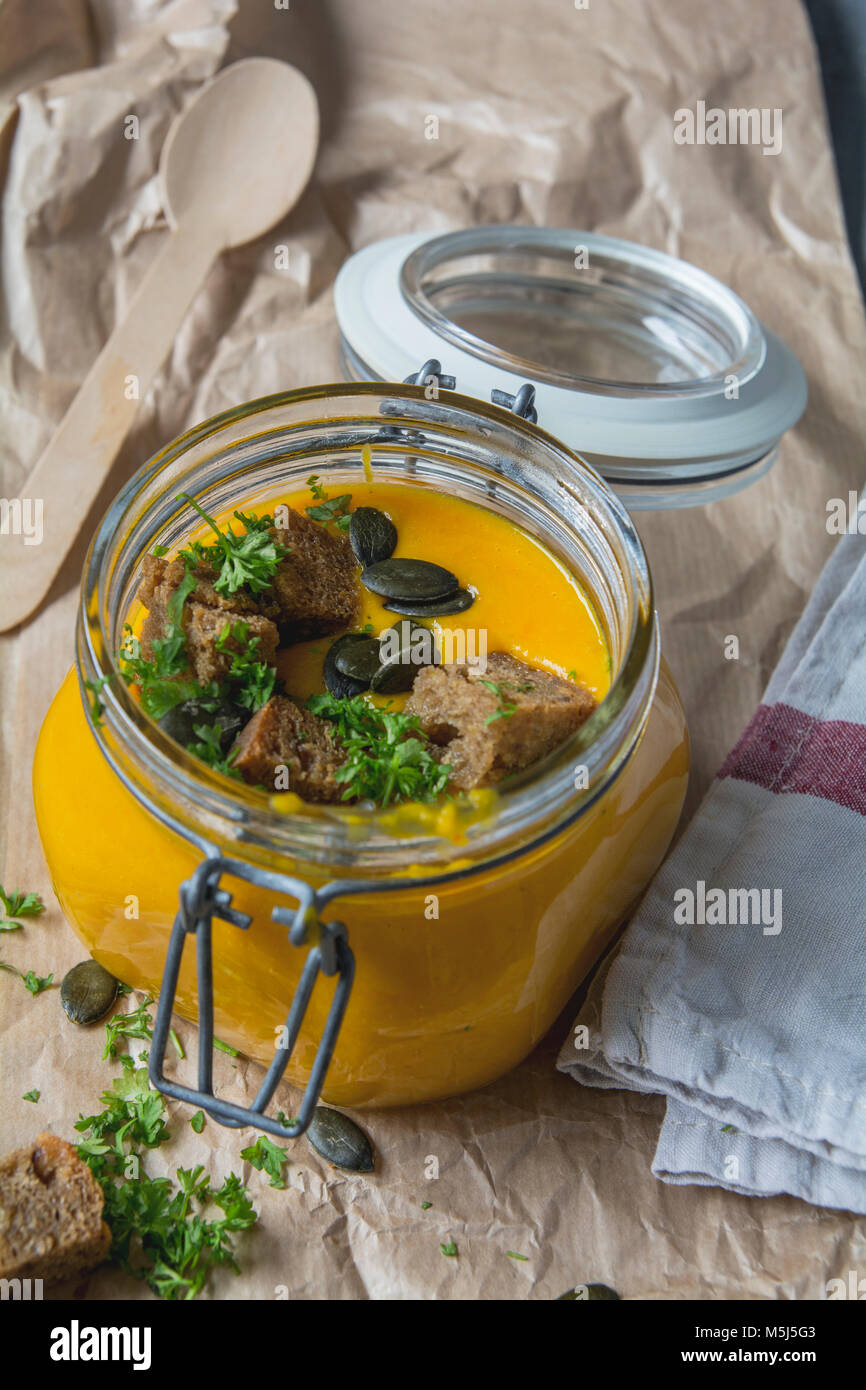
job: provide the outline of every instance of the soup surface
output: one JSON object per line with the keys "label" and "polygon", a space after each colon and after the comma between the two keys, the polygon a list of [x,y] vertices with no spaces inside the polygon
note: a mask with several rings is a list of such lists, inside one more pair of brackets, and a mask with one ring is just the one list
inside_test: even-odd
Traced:
{"label": "soup surface", "polygon": [[271,793],[288,792],[306,802],[364,801],[384,808],[397,802],[429,802],[484,788],[532,765],[569,737],[608,691],[611,667],[600,622],[576,578],[544,545],[506,517],[423,484],[376,481],[369,466],[350,492],[330,489],[312,474],[306,488],[281,498],[247,499],[235,510],[213,518],[188,496],[195,528],[172,559],[159,547],[148,557],[120,663],[122,673],[169,736],[216,770]]}
{"label": "soup surface", "polygon": [[[444,631],[465,632],[468,645],[472,632],[485,635],[487,651],[505,651],[528,664],[580,682],[600,702],[610,685],[610,661],[600,622],[576,578],[546,548],[509,520],[464,499],[448,496],[429,487],[376,481],[352,485],[352,506],[376,507],[391,518],[399,534],[394,556],[428,559],[453,571],[463,585],[475,593],[475,602],[466,612],[429,620],[438,638]],[[282,649],[277,664],[289,691],[304,699],[325,689],[322,670],[330,638],[321,638]],[[400,619],[376,594],[362,587],[358,627],[370,624],[377,635]],[[308,490],[281,499],[300,513],[311,503]],[[388,696],[400,707],[406,696]]]}

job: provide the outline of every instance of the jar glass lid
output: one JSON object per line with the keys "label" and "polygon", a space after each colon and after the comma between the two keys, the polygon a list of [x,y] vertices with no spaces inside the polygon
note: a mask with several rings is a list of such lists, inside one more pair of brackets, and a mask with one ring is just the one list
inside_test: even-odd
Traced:
{"label": "jar glass lid", "polygon": [[409,235],[374,243],[352,257],[337,276],[335,299],[347,373],[356,379],[403,380],[433,357],[463,392],[489,400],[494,390],[515,394],[526,381],[534,387],[539,424],[593,464],[633,509],[694,504],[732,493],[762,475],[773,463],[779,438],[800,417],[806,401],[806,382],[795,356],[730,289],[698,268],[652,249],[610,237],[566,229],[511,226],[486,226],[437,236]]}

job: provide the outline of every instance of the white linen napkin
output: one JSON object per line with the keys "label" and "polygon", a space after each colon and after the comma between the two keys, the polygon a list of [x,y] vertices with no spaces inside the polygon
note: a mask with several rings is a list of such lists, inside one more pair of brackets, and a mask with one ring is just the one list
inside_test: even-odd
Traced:
{"label": "white linen napkin", "polygon": [[718,1185],[752,1195],[791,1193],[819,1205],[866,1212],[866,669],[866,535],[848,533],[836,546],[752,721],[725,763],[689,828],[650,886],[618,949],[598,974],[557,1065],[585,1085],[661,1092],[669,1097],[652,1171],[668,1183]]}

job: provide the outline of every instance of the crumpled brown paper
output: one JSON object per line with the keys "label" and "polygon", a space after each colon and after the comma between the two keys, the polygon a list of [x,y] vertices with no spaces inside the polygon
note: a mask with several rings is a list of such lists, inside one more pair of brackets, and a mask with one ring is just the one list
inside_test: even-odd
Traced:
{"label": "crumpled brown paper", "polygon": [[[826,500],[862,485],[864,319],[843,232],[811,36],[796,0],[736,0],[708,11],[685,0],[608,0],[581,10],[556,0],[483,0],[433,7],[418,0],[291,0],[290,8],[226,0],[43,0],[37,25],[29,0],[0,0],[0,169],[4,182],[4,319],[0,344],[1,494],[16,493],[165,234],[154,174],[170,118],[222,62],[259,52],[297,63],[315,83],[322,108],[322,146],[315,178],[286,225],[221,260],[197,299],[90,521],[135,467],[189,424],[251,396],[340,376],[331,285],[344,256],[377,237],[507,219],[605,231],[677,253],[725,279],[798,353],[810,380],[810,406],[771,474],[743,494],[698,510],[638,516],[655,579],[665,648],[690,712],[695,762],[691,806],[748,719],[833,542],[825,527]],[[222,1271],[209,1286],[214,1298],[553,1298],[575,1282],[604,1281],[631,1298],[824,1298],[826,1281],[863,1263],[862,1223],[788,1199],[751,1200],[717,1190],[665,1187],[649,1174],[663,1104],[655,1097],[586,1091],[553,1070],[561,1027],[514,1073],[480,1093],[418,1109],[360,1115],[378,1150],[374,1177],[347,1176],[325,1165],[302,1139],[293,1145],[288,1191],[276,1191],[238,1158],[252,1132],[189,1129],[188,1112],[172,1107],[173,1142],[148,1158],[152,1175],[203,1161],[218,1179],[233,1168],[248,1180],[262,1215],[258,1230],[240,1240],[241,1278]],[[0,937],[3,959],[58,979],[83,953],[55,904],[34,828],[29,786],[33,747],[42,716],[71,658],[76,589],[87,538],[82,535],[37,620],[1,644],[3,883],[42,891],[49,911],[21,932]],[[1,975],[3,1150],[48,1127],[70,1138],[78,1110],[91,1113],[118,1066],[102,1061],[103,1028],[72,1033],[52,989],[33,999],[11,975]],[[783,108],[784,150],[674,145],[673,112],[700,99],[719,106]],[[260,1075],[255,1065],[220,1057],[219,1078],[233,1099],[251,1098]],[[146,1288],[103,1268],[85,1286],[88,1298],[147,1297]],[[739,636],[740,660],[724,660],[724,638]],[[275,245],[289,245],[289,271],[275,269]],[[127,114],[139,116],[139,140],[123,139]],[[425,117],[439,116],[439,141],[425,139]],[[445,1259],[438,1246],[453,1238],[460,1255]],[[20,1099],[36,1086],[38,1106]]]}

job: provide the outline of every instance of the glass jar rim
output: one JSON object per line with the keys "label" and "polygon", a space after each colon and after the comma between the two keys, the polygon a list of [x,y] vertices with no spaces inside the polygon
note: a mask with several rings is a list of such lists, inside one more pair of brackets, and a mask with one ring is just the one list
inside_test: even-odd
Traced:
{"label": "glass jar rim", "polygon": [[[445,390],[432,402],[423,386],[329,383],[259,398],[209,418],[164,447],[137,471],[110,505],[95,534],[85,560],[77,634],[77,664],[85,710],[102,753],[133,795],[163,823],[208,854],[227,841],[241,841],[252,858],[282,857],[315,865],[350,865],[361,876],[395,873],[400,866],[432,864],[438,881],[448,876],[451,861],[465,861],[454,873],[476,872],[533,849],[586,811],[622,769],[645,725],[658,674],[658,635],[647,559],[628,514],[598,474],[556,438],[502,408]],[[470,827],[463,843],[432,834],[396,836],[381,830],[381,812],[359,819],[353,808],[317,808],[317,814],[290,815],[275,811],[259,792],[218,775],[173,743],[143,711],[120,677],[114,653],[121,601],[129,603],[129,577],[179,508],[172,503],[178,491],[195,493],[208,466],[220,466],[227,477],[251,450],[259,460],[285,455],[290,436],[300,430],[297,447],[302,448],[311,428],[325,431],[324,439],[338,438],[357,454],[370,437],[389,441],[381,449],[418,456],[432,437],[440,449],[474,430],[473,447],[489,451],[493,463],[461,465],[487,483],[499,478],[501,490],[519,488],[542,503],[530,486],[533,450],[554,468],[564,504],[582,508],[595,543],[605,545],[623,569],[621,580],[628,590],[628,630],[620,634],[619,657],[608,694],[580,730],[540,764],[498,791],[495,818]],[[93,716],[86,690],[99,689],[102,717]],[[586,787],[575,787],[574,769],[577,761],[588,770]],[[514,454],[519,478],[506,476]],[[266,427],[249,435],[249,425]]]}
{"label": "glass jar rim", "polygon": [[[743,387],[760,369],[767,351],[763,328],[752,310],[733,290],[700,268],[661,251],[615,237],[564,228],[489,224],[445,233],[421,242],[402,262],[399,274],[400,291],[412,311],[446,343],[516,376],[591,394],[660,397],[713,395],[723,390],[733,375]],[[541,362],[483,336],[455,320],[438,302],[443,296],[460,305],[459,295],[476,294],[492,279],[501,287],[512,281],[522,303],[535,294],[543,306],[555,291],[606,296],[644,327],[656,350],[677,337],[675,326],[687,324],[693,334],[700,334],[705,353],[715,355],[714,370],[674,380],[631,380],[626,377],[605,377]],[[576,251],[585,251],[592,278],[575,272]]]}

